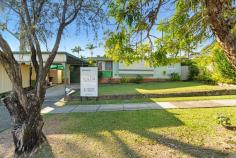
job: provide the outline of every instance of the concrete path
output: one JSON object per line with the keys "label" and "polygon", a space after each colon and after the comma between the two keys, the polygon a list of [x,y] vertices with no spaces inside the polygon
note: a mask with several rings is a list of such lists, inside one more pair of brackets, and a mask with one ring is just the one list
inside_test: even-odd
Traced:
{"label": "concrete path", "polygon": [[216,100],[196,101],[191,101],[171,102],[166,102],[146,103],[125,104],[113,104],[93,105],[70,105],[62,107],[48,107],[43,108],[41,112],[44,114],[51,113],[60,113],[81,112],[91,112],[112,111],[119,111],[140,110],[148,110],[157,109],[155,110],[162,109],[167,109],[188,108],[200,108],[219,107],[232,106],[236,106],[236,99],[226,99],[222,100]]}
{"label": "concrete path", "polygon": [[10,116],[6,108],[4,107],[6,106],[0,106],[0,132],[4,130],[5,129],[10,127],[10,120],[11,122]]}
{"label": "concrete path", "polygon": [[47,106],[57,106],[56,103],[60,101],[60,100],[64,98],[65,94],[65,88],[72,90],[79,89],[79,84],[71,84],[69,87],[69,84],[66,88],[64,84],[62,84],[60,85],[54,86],[50,88],[48,88],[46,92],[44,104],[42,105]]}
{"label": "concrete path", "polygon": [[[44,108],[41,110],[42,114],[53,113],[60,113],[81,112],[91,112],[112,111],[120,111],[139,110],[166,109],[187,108],[197,108],[214,107],[235,106],[236,106],[236,99],[213,100],[197,101],[192,101],[170,102],[162,102],[144,103],[122,104],[114,104],[92,105],[74,105],[59,107],[56,104],[57,101],[60,100],[63,95],[64,91],[64,87],[61,85],[58,86],[50,88],[47,90],[46,99],[44,104]],[[4,106],[0,106],[0,132],[10,127],[10,119],[9,114]],[[62,91],[63,88],[63,93]]]}

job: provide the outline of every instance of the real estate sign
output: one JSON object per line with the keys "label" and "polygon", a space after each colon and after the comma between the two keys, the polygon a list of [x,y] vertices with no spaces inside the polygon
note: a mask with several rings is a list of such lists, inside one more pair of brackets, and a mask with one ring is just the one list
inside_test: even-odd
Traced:
{"label": "real estate sign", "polygon": [[98,95],[98,68],[96,67],[81,67],[80,70],[80,96],[85,97],[97,97]]}

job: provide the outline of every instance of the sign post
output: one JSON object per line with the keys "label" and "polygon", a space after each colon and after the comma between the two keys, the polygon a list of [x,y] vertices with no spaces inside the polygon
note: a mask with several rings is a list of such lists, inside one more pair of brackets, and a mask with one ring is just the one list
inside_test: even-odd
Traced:
{"label": "sign post", "polygon": [[80,70],[80,96],[83,97],[97,97],[98,95],[98,68],[96,67],[81,67]]}

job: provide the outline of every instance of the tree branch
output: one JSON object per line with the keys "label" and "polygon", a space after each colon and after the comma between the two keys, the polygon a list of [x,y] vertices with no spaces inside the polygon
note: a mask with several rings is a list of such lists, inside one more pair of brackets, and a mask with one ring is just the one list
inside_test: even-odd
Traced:
{"label": "tree branch", "polygon": [[27,110],[27,97],[23,88],[22,83],[22,77],[20,67],[13,55],[12,51],[10,47],[6,41],[2,36],[0,33],[0,49],[1,47],[0,54],[0,60],[11,81],[13,86],[13,90],[16,92],[17,96],[18,97],[21,104],[25,110],[26,112]]}
{"label": "tree branch", "polygon": [[54,46],[52,50],[52,52],[45,64],[44,69],[46,70],[44,75],[46,78],[47,71],[48,73],[49,68],[53,61],[57,53],[61,39],[63,32],[64,28],[75,20],[82,6],[83,0],[82,0],[77,4],[78,5],[74,4],[74,11],[72,11],[72,15],[71,13],[66,19],[66,15],[67,7],[68,7],[67,0],[64,1],[62,16],[62,20],[61,22],[56,36],[56,40]]}

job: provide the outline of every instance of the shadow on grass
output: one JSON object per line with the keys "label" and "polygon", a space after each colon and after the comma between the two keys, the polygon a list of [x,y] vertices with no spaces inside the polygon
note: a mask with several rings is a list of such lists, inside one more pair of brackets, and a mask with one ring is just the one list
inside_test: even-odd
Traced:
{"label": "shadow on grass", "polygon": [[[125,158],[126,156],[133,157],[141,157],[139,153],[131,148],[124,140],[130,138],[121,138],[120,135],[117,135],[117,131],[125,131],[129,133],[134,134],[147,139],[153,141],[158,144],[166,147],[194,157],[222,157],[227,155],[228,153],[221,151],[209,148],[186,143],[179,140],[168,137],[154,132],[150,131],[150,129],[162,128],[167,127],[176,127],[184,125],[174,114],[164,110],[160,110],[156,111],[139,111],[117,112],[110,112],[88,113],[77,113],[64,115],[60,115],[59,121],[64,123],[59,127],[61,131],[60,134],[81,134],[97,140],[105,144],[109,144],[110,140],[103,136],[100,132],[108,132],[113,140],[115,140],[117,147],[122,153]],[[47,116],[52,119],[57,117],[57,115],[51,115]],[[55,134],[52,130],[47,134]]]}
{"label": "shadow on grass", "polygon": [[33,157],[36,158],[45,158],[43,157],[51,158],[55,158],[55,156],[54,155],[51,147],[50,144],[44,143],[46,144],[44,144],[39,148],[37,152],[34,153]]}

